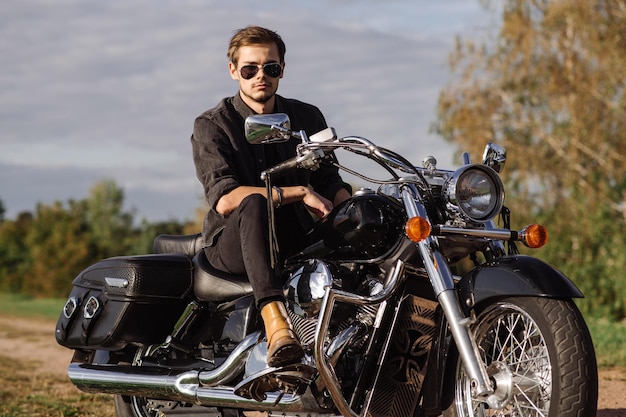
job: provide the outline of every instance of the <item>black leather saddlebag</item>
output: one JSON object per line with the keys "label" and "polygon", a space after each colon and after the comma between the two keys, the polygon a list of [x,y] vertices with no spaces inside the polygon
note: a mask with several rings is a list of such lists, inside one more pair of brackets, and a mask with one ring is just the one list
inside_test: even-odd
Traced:
{"label": "black leather saddlebag", "polygon": [[73,288],[60,316],[56,329],[56,338],[58,343],[69,348],[91,350],[95,349],[118,350],[129,344],[151,344],[162,343],[171,332],[192,294],[192,262],[187,256],[180,254],[158,254],[154,255],[128,256],[111,258],[100,261],[81,272],[73,281]]}

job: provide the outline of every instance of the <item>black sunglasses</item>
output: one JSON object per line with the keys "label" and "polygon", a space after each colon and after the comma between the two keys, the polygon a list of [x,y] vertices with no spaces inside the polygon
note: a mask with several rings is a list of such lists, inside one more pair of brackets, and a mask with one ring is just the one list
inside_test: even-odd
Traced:
{"label": "black sunglasses", "polygon": [[241,67],[240,70],[241,77],[246,80],[248,80],[255,76],[262,67],[264,73],[270,77],[275,78],[280,76],[282,72],[282,66],[278,63],[267,63],[263,65],[246,65]]}

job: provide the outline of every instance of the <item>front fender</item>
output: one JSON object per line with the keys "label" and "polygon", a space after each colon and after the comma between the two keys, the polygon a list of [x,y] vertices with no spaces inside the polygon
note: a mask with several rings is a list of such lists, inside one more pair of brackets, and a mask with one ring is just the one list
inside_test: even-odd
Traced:
{"label": "front fender", "polygon": [[559,298],[584,298],[583,294],[566,275],[544,262],[536,258],[522,255],[511,255],[502,257],[493,262],[483,264],[470,271],[459,281],[458,285],[460,300],[467,306],[473,306],[489,298],[505,296],[535,296]]}

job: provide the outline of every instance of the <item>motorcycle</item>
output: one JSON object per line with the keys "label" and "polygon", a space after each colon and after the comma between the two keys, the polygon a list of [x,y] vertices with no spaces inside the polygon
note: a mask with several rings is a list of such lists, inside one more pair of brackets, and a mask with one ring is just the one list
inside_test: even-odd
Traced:
{"label": "motorcycle", "polygon": [[[288,313],[306,354],[300,363],[269,368],[263,325],[247,277],[227,274],[212,267],[205,258],[200,235],[157,236],[152,254],[107,258],[85,269],[76,277],[55,329],[58,343],[75,351],[67,373],[72,383],[84,392],[113,394],[117,416],[252,416],[258,413],[287,416],[403,417],[408,416],[596,416],[598,383],[595,353],[588,329],[573,299],[584,296],[566,276],[541,260],[519,253],[518,242],[535,249],[547,243],[547,229],[535,223],[516,231],[510,228],[510,212],[504,205],[504,187],[499,175],[506,161],[506,150],[495,144],[487,144],[482,163],[472,163],[465,153],[462,167],[455,170],[440,170],[431,156],[417,167],[400,155],[359,136],[338,137],[332,127],[312,135],[291,130],[286,114],[252,116],[245,121],[246,138],[255,146],[298,138],[297,156],[263,172],[262,177],[269,192],[274,178],[295,169],[316,169],[324,160],[376,187],[361,189],[318,221],[307,236],[310,243],[289,258],[281,260],[273,228],[274,208],[269,201],[271,259],[283,278]],[[342,150],[367,159],[384,169],[386,180],[372,178],[340,164],[334,154]]]}

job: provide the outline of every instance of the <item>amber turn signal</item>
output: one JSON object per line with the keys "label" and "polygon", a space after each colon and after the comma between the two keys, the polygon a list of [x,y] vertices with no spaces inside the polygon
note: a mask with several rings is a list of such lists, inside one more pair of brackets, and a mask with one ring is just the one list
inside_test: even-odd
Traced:
{"label": "amber turn signal", "polygon": [[544,226],[537,224],[531,224],[522,229],[519,234],[520,239],[527,247],[532,248],[539,248],[543,246],[547,243],[548,238],[548,234],[547,230]]}
{"label": "amber turn signal", "polygon": [[426,218],[420,217],[413,217],[409,218],[405,226],[405,232],[409,239],[415,242],[419,242],[427,238],[431,233],[431,228],[430,224]]}

